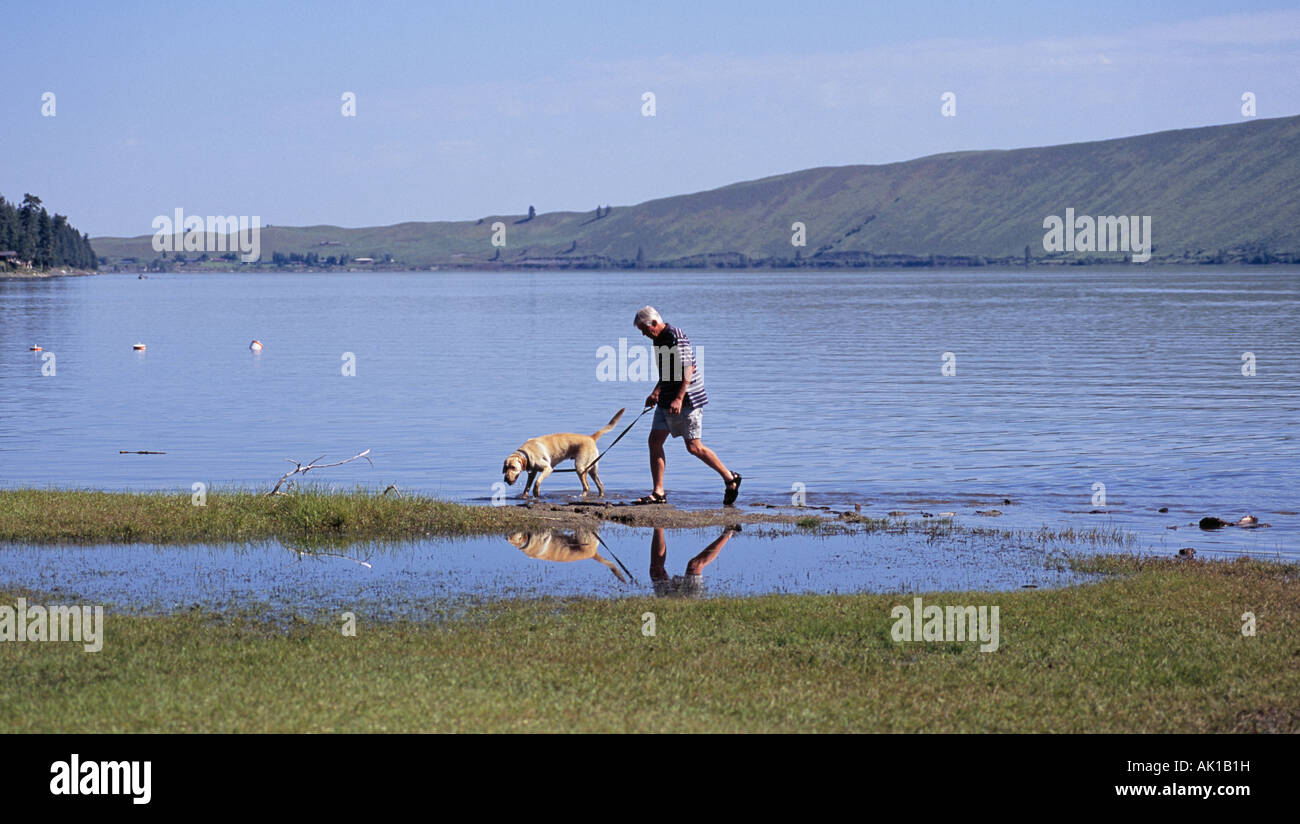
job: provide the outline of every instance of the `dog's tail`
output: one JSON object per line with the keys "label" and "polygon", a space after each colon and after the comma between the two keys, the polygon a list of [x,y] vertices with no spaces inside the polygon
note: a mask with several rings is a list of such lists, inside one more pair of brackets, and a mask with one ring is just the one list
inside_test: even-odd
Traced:
{"label": "dog's tail", "polygon": [[626,409],[620,409],[611,419],[606,426],[598,430],[594,433],[592,435],[593,440],[597,440],[604,435],[611,431],[615,426],[621,417],[625,410]]}

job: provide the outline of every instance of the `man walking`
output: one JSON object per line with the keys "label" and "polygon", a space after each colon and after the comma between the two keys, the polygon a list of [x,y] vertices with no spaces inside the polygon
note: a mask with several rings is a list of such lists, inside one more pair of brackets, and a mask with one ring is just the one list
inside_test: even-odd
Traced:
{"label": "man walking", "polygon": [[653,306],[645,306],[636,313],[633,323],[641,333],[654,341],[656,361],[659,367],[660,379],[655,389],[646,399],[646,406],[657,406],[648,442],[653,486],[652,494],[637,500],[641,504],[667,503],[664,480],[666,462],[664,444],[669,435],[684,438],[687,450],[717,472],[724,481],[724,506],[732,506],[737,498],[742,476],[728,470],[716,454],[701,442],[703,408],[707,403],[707,397],[689,339],[680,328],[666,324]]}

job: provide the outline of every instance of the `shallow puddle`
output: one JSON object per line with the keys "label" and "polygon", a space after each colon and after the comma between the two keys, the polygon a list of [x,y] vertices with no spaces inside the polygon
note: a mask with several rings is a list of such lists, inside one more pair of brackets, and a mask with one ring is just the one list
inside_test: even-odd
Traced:
{"label": "shallow puddle", "polygon": [[317,614],[352,610],[370,618],[425,617],[455,613],[457,604],[515,597],[572,596],[611,598],[634,596],[700,597],[792,593],[827,593],[989,590],[1060,586],[1084,580],[1064,567],[1062,552],[1072,547],[963,534],[933,539],[921,534],[808,534],[782,527],[751,525],[742,531],[605,528],[598,533],[562,531],[314,549],[297,548],[275,541],[236,545],[135,545],[54,546],[8,545],[0,548],[0,585],[21,586],[67,598],[145,613],[164,613],[200,606],[212,610],[266,609],[275,614]]}

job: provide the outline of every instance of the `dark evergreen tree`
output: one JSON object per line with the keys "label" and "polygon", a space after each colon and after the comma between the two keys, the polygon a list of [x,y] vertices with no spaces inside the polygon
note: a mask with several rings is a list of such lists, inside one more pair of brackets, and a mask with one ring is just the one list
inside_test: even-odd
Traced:
{"label": "dark evergreen tree", "polygon": [[17,216],[17,210],[0,195],[0,251],[12,251],[14,247],[14,234]]}
{"label": "dark evergreen tree", "polygon": [[0,251],[14,251],[20,261],[30,261],[34,267],[42,269],[60,267],[95,269],[98,263],[88,236],[78,232],[69,224],[66,216],[58,214],[51,216],[43,206],[40,198],[30,193],[26,193],[20,208],[0,196]]}

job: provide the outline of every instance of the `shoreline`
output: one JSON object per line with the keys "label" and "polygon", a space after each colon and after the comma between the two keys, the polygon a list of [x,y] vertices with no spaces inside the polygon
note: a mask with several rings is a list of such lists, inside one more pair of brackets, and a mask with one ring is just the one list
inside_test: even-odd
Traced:
{"label": "shoreline", "polygon": [[106,273],[98,270],[61,270],[16,270],[0,272],[0,280],[33,280],[64,277],[79,277],[97,275]]}
{"label": "shoreline", "polygon": [[[286,625],[257,614],[193,610],[155,617],[105,611],[101,650],[88,654],[81,643],[0,643],[8,690],[0,708],[0,729],[11,732],[723,731],[1242,733],[1300,732],[1300,670],[1293,666],[1293,639],[1300,623],[1300,592],[1293,583],[1300,568],[1253,561],[1211,562],[1105,556],[1077,561],[1079,569],[1106,575],[1101,580],[1057,590],[835,595],[772,595],[698,600],[639,596],[622,599],[536,598],[477,604],[415,620],[384,623],[324,606]],[[991,604],[1000,612],[996,649],[981,652],[979,639],[920,642],[897,637],[895,610],[916,598],[932,605]],[[0,588],[0,605],[75,603],[68,594]],[[1242,625],[1242,604],[1258,605],[1260,626]],[[647,615],[654,616],[655,632],[643,632]]]}
{"label": "shoreline", "polygon": [[972,264],[917,261],[880,265],[872,265],[810,260],[799,265],[737,266],[674,262],[658,262],[641,266],[592,266],[576,262],[566,265],[503,262],[422,264],[383,264],[363,267],[259,266],[170,266],[164,270],[133,264],[108,263],[98,270],[14,270],[0,273],[0,280],[40,280],[52,278],[106,275],[145,275],[145,278],[171,274],[286,274],[467,273],[498,274],[528,272],[585,272],[594,274],[636,271],[651,272],[697,271],[740,274],[783,273],[947,271],[978,270],[1018,272],[1049,272],[1078,269],[1162,269],[1180,267],[1185,269],[1262,271],[1300,268],[1300,262],[1249,263],[1244,261],[1222,262],[1154,258],[1149,262],[1138,264],[1112,260],[1036,261],[1029,266],[1018,263],[1000,263]]}
{"label": "shoreline", "polygon": [[[594,530],[607,523],[626,526],[680,529],[763,523],[796,525],[817,515],[755,512],[738,509],[682,510],[670,505],[640,505],[592,502],[468,505],[424,497],[390,497],[378,492],[331,493],[309,488],[285,496],[245,491],[209,491],[200,506],[189,493],[107,492],[30,488],[0,490],[0,542],[151,543],[224,542],[283,538],[338,542],[377,540],[416,540],[425,538],[499,534],[550,529]],[[825,518],[826,522],[857,523],[866,528],[881,528],[886,521],[846,514],[841,519]]]}
{"label": "shoreline", "polygon": [[[764,524],[787,529],[786,535],[820,536],[884,532],[933,539],[960,536],[1006,541],[1065,541],[1079,545],[1133,547],[1136,535],[1110,524],[1010,523],[979,519],[974,523],[956,520],[957,512],[867,509],[853,502],[798,507],[756,499],[734,507],[680,508],[670,503],[645,505],[609,500],[520,501],[517,497],[496,505],[462,503],[432,497],[365,489],[333,493],[322,487],[310,486],[276,495],[246,489],[208,490],[201,495],[168,491],[129,492],[42,488],[0,488],[0,543],[57,544],[106,544],[129,543],[172,544],[233,543],[270,540],[291,541],[298,545],[337,546],[373,541],[402,542],[555,530],[599,532],[602,527],[683,530]],[[998,495],[988,500],[998,506]]]}
{"label": "shoreline", "polygon": [[[779,593],[691,598],[518,595],[467,601],[429,599],[412,615],[393,620],[367,611],[365,601],[305,600],[286,615],[257,600],[231,608],[198,607],[157,614],[131,612],[130,604],[105,603],[93,655],[80,643],[0,643],[9,700],[0,701],[0,729],[11,732],[648,731],[1105,732],[1300,733],[1300,671],[1290,665],[1300,614],[1300,565],[1252,558],[1201,560],[1108,552],[1066,554],[1064,564],[1094,579],[1059,588],[905,590],[846,594]],[[574,502],[485,506],[366,492],[330,493],[307,487],[288,495],[210,491],[201,507],[186,493],[120,493],[33,489],[0,491],[0,542],[192,543],[293,537],[298,544],[467,536],[531,529],[595,529],[604,524],[672,529],[747,523],[781,524],[814,538],[830,531],[908,533],[921,540],[981,534],[996,542],[1013,535],[954,525],[950,519],[905,520],[816,507],[795,514]],[[943,640],[899,638],[897,609],[929,607],[995,610],[994,635]],[[75,591],[48,591],[13,584],[0,586],[0,608],[97,605]],[[284,685],[311,683],[312,701]],[[51,667],[66,675],[51,685]]]}
{"label": "shoreline", "polygon": [[434,273],[442,272],[465,273],[561,272],[622,273],[633,271],[655,272],[698,271],[738,273],[861,272],[931,271],[935,270],[1048,271],[1103,268],[1145,269],[1179,267],[1211,270],[1248,268],[1252,271],[1300,267],[1300,262],[1249,263],[1244,261],[1208,262],[1194,260],[1154,258],[1146,263],[1129,263],[1117,260],[1036,261],[1029,266],[1019,263],[968,264],[918,261],[879,265],[861,265],[850,263],[810,260],[797,265],[737,266],[672,261],[647,264],[642,266],[588,265],[575,261],[568,265],[490,261],[474,263],[399,264],[335,267],[295,265],[277,266],[194,266],[182,265],[159,269],[137,264],[107,263],[101,270],[79,274],[107,274],[138,275],[243,273],[274,274],[306,273],[319,274]]}

